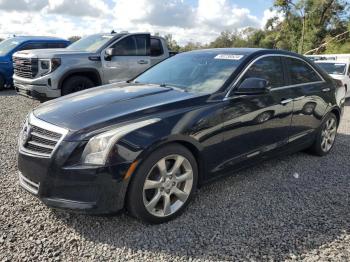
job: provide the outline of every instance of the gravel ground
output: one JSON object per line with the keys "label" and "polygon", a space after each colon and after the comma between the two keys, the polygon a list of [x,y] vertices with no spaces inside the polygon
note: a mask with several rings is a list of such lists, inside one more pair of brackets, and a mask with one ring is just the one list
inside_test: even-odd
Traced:
{"label": "gravel ground", "polygon": [[34,197],[20,189],[17,180],[16,154],[18,133],[22,122],[28,111],[35,106],[36,102],[15,95],[13,91],[2,91],[0,95],[1,120],[0,125],[0,176],[1,180],[0,195],[0,261],[125,261],[190,261],[203,260],[210,261],[243,260],[258,261],[265,260],[350,261],[350,207],[349,203],[350,181],[350,100],[348,103],[335,148],[329,156],[322,158],[315,157],[300,153],[267,162],[202,188],[184,215],[169,223],[156,226],[145,225],[123,214],[113,217],[86,216],[51,210]]}

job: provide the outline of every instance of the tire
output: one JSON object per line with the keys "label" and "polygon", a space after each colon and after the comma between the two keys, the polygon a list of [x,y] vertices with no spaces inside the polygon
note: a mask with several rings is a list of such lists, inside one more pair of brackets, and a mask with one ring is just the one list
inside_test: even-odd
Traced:
{"label": "tire", "polygon": [[4,90],[5,88],[5,80],[3,76],[1,74],[0,77],[0,91]]}
{"label": "tire", "polygon": [[62,96],[70,94],[76,92],[84,90],[90,88],[94,87],[95,85],[89,78],[82,76],[72,76],[65,80],[62,87]]}
{"label": "tire", "polygon": [[309,152],[314,155],[320,156],[324,156],[328,154],[332,149],[334,145],[336,139],[338,124],[338,120],[334,113],[329,113],[325,118],[317,132],[314,144],[310,147]]}
{"label": "tire", "polygon": [[[183,212],[193,197],[197,188],[198,176],[198,171],[197,162],[189,150],[182,146],[177,144],[170,144],[159,149],[150,154],[141,164],[133,176],[127,194],[127,201],[126,206],[129,214],[147,223],[154,224],[163,223],[173,219],[183,213]],[[181,163],[180,168],[176,169],[179,172],[170,172],[175,163]],[[159,166],[165,167],[168,172],[161,173]]]}

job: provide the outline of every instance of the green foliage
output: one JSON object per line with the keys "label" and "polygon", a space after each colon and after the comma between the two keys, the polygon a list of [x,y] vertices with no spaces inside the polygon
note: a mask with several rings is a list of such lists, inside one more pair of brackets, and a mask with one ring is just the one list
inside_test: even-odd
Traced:
{"label": "green foliage", "polygon": [[72,43],[73,43],[81,39],[81,37],[79,36],[72,36],[67,39]]}
{"label": "green foliage", "polygon": [[315,49],[327,42],[324,48],[317,49],[318,52],[332,53],[337,52],[350,53],[350,33],[342,35],[340,39],[334,37],[350,29],[350,3],[346,0],[275,0],[272,7],[279,15],[270,19],[263,30],[248,28],[240,32],[234,31],[224,31],[212,42],[206,45],[190,42],[185,46],[180,48],[176,42],[172,37],[168,38],[169,46],[175,46],[175,51],[187,51],[202,48],[246,47],[275,48],[288,50],[301,53],[302,54],[309,50]]}

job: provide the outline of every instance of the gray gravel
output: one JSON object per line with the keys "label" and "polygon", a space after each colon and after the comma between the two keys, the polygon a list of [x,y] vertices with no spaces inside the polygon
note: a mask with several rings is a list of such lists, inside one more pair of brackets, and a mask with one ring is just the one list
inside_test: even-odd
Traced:
{"label": "gray gravel", "polygon": [[267,260],[350,261],[350,207],[349,203],[350,181],[350,101],[348,103],[335,148],[329,156],[320,158],[301,153],[266,162],[202,188],[184,215],[169,223],[156,226],[145,225],[123,214],[113,217],[99,217],[79,215],[49,209],[38,200],[20,189],[17,180],[16,154],[17,137],[22,121],[30,109],[38,103],[15,95],[13,91],[0,92],[0,111],[1,115],[0,128],[0,176],[1,180],[0,197],[0,261],[128,261],[145,261],[247,260],[256,261]]}

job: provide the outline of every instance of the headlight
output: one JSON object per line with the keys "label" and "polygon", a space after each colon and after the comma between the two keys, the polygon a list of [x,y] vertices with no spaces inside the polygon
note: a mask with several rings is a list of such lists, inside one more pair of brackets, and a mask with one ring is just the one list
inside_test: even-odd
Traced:
{"label": "headlight", "polygon": [[40,70],[40,75],[42,76],[50,73],[56,70],[61,64],[61,59],[59,58],[53,58],[51,59],[41,59],[39,60]]}
{"label": "headlight", "polygon": [[91,138],[87,144],[83,152],[82,157],[82,162],[85,164],[101,165],[105,165],[109,153],[117,141],[124,136],[129,133],[133,131],[143,127],[160,121],[159,117],[158,118],[151,119],[138,122],[119,127],[115,129],[105,132]]}

